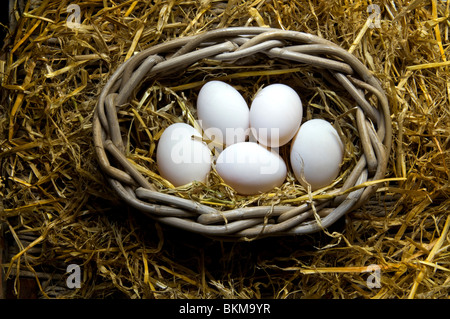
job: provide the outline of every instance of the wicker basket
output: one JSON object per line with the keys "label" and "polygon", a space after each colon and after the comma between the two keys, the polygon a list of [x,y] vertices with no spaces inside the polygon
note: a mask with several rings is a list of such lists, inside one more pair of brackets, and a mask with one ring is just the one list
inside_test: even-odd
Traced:
{"label": "wicker basket", "polygon": [[[375,182],[384,178],[391,145],[392,133],[388,100],[378,81],[362,63],[351,54],[331,42],[307,33],[267,28],[249,27],[238,27],[214,30],[190,37],[183,37],[157,45],[135,55],[120,65],[104,87],[99,97],[93,125],[94,142],[100,166],[114,191],[129,205],[162,223],[214,238],[238,240],[313,233],[329,227],[345,214],[366,202],[380,184]],[[269,60],[284,60],[299,66],[309,66],[328,73],[354,99],[358,137],[363,151],[340,187],[328,189],[320,199],[306,200],[295,205],[274,205],[246,207],[225,211],[190,200],[159,192],[137,169],[125,156],[125,149],[117,115],[117,106],[126,104],[145,79],[158,79],[160,75],[174,74],[206,59],[212,59],[229,63],[248,63],[255,54],[265,54]]]}

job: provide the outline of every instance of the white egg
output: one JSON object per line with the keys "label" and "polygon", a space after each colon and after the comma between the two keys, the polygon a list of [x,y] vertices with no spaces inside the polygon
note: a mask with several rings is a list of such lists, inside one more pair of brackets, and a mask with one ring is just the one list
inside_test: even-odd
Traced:
{"label": "white egg", "polygon": [[286,165],[278,153],[271,151],[256,143],[250,142],[240,142],[227,147],[218,157],[216,163],[216,169],[218,173],[226,183],[239,193],[245,195],[251,195],[266,192],[282,185],[286,177],[287,171]]}
{"label": "white egg", "polygon": [[[194,181],[206,182],[207,177],[211,169],[212,159],[210,150],[206,144],[201,139],[201,135],[196,129],[189,125],[184,123],[175,123],[166,128],[159,139],[156,156],[157,166],[161,176],[168,180],[176,187],[187,184]],[[199,139],[193,139],[194,135]]]}
{"label": "white egg", "polygon": [[220,144],[230,145],[234,143],[245,141],[249,130],[249,108],[243,96],[233,87],[225,82],[217,81],[210,81],[203,85],[197,97],[197,113],[198,121],[203,130],[206,137]]}
{"label": "white egg", "polygon": [[301,123],[303,111],[302,102],[296,91],[286,85],[277,83],[270,85],[260,90],[255,96],[250,108],[250,120],[251,132],[261,144],[271,147],[278,147],[287,144],[295,135]]}
{"label": "white egg", "polygon": [[344,146],[337,132],[329,122],[321,119],[314,119],[303,123],[292,141],[290,157],[291,166],[297,179],[302,183],[302,175],[311,186],[312,190],[316,190],[330,184],[338,176],[343,157]]}

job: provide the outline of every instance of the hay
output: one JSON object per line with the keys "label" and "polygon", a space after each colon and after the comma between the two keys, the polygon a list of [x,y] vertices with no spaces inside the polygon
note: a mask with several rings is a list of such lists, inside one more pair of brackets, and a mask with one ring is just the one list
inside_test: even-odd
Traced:
{"label": "hay", "polygon": [[[70,1],[80,6],[81,24],[76,28],[67,27],[69,2],[44,0],[29,2],[1,52],[1,126],[0,145],[3,251],[2,264],[11,294],[23,295],[24,283],[20,278],[32,278],[39,297],[81,298],[448,298],[450,262],[449,248],[450,90],[448,45],[449,41],[449,1],[419,2],[379,1],[380,21],[369,19],[368,3],[341,1],[155,1]],[[309,32],[335,42],[355,55],[379,78],[390,99],[394,139],[386,178],[395,179],[385,183],[366,205],[351,213],[325,232],[303,237],[270,238],[252,242],[234,243],[215,241],[157,224],[116,200],[99,171],[92,143],[92,118],[97,96],[113,71],[135,52],[167,40],[221,27],[241,25],[274,27]],[[130,150],[131,157],[148,176],[155,179],[152,156],[156,137],[151,132],[160,122],[151,122],[141,106],[155,104],[166,106],[162,121],[181,116],[172,112],[174,104],[188,111],[196,90],[210,74],[240,83],[248,97],[272,76],[291,76],[296,70],[273,75],[268,67],[233,71],[216,68],[212,62],[209,70],[191,70],[196,76],[174,87],[169,81],[154,86],[134,101],[135,111],[120,110],[122,121],[132,122],[129,135],[138,146]],[[333,117],[333,107],[348,107],[344,98],[326,89],[321,78],[305,76],[296,79],[307,89],[308,115],[317,114]],[[72,264],[80,265],[82,281],[79,289],[71,289],[65,284],[67,267]],[[222,201],[212,189],[204,200],[225,205],[244,205],[238,201]],[[195,196],[196,185],[187,190],[177,190],[180,196]],[[380,275],[379,285],[369,286],[376,269]],[[251,200],[271,202],[272,197]],[[351,133],[351,124],[343,127]]]}

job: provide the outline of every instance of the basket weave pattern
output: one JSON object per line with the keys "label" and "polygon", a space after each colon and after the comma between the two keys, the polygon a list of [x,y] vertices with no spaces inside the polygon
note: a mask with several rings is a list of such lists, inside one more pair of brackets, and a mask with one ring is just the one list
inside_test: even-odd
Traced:
{"label": "basket weave pattern", "polygon": [[[214,30],[190,37],[183,37],[157,45],[135,55],[120,65],[104,87],[99,97],[93,124],[93,138],[100,166],[114,191],[129,205],[163,223],[211,237],[238,240],[271,236],[301,235],[316,232],[331,225],[345,214],[363,204],[379,186],[378,182],[362,187],[354,187],[370,181],[376,181],[384,178],[391,146],[392,132],[388,100],[378,81],[362,63],[351,54],[331,42],[307,33],[266,28],[248,27],[239,27]],[[159,192],[133,165],[125,156],[125,148],[120,129],[116,108],[128,102],[144,79],[155,79],[159,76],[177,72],[205,59],[211,59],[230,63],[251,57],[256,54],[263,54],[273,60],[285,60],[300,66],[305,65],[328,71],[353,99],[355,103],[357,130],[363,152],[342,185],[329,191],[326,197],[304,202],[295,206],[279,205],[246,207],[223,211],[200,203]],[[374,105],[365,95],[375,96],[377,101]]]}

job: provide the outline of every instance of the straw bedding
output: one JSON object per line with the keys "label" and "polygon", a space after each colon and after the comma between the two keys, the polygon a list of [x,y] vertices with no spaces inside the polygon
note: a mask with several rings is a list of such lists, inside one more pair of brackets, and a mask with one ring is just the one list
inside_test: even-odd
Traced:
{"label": "straw bedding", "polygon": [[[1,219],[2,295],[25,297],[30,284],[36,293],[32,297],[66,298],[447,298],[450,285],[449,218],[450,86],[448,67],[449,1],[380,1],[374,15],[367,11],[370,2],[332,1],[93,1],[44,1],[29,2],[17,14],[17,26],[5,42],[0,59],[1,81],[0,190],[2,198]],[[389,98],[394,137],[385,182],[365,205],[350,213],[325,231],[306,236],[271,238],[236,243],[214,240],[156,223],[118,200],[99,169],[92,142],[92,123],[96,100],[107,80],[120,64],[137,52],[164,41],[228,26],[265,26],[307,32],[330,40],[352,53],[366,65],[380,81]],[[336,108],[350,109],[347,99],[323,85],[323,80],[310,72],[274,74],[264,65],[251,69],[219,69],[213,64],[208,68],[191,69],[192,77],[176,84],[166,79],[150,87],[131,103],[135,108],[119,110],[120,121],[129,128],[130,157],[144,174],[166,187],[165,181],[156,175],[151,155],[157,145],[153,133],[162,124],[142,110],[144,104],[157,104],[163,108],[161,116],[165,121],[182,118],[192,110],[195,95],[202,82],[213,76],[233,81],[249,99],[260,85],[274,78],[290,79],[303,86],[308,107],[307,116],[336,117]],[[221,205],[228,206],[272,202],[271,197],[239,198],[229,193]],[[66,285],[67,266],[77,264],[81,270],[80,288],[72,289]],[[192,198],[205,199],[202,188],[195,184],[172,192]],[[71,11],[67,12],[68,4],[79,4],[81,25],[68,27]],[[208,192],[217,204],[222,199],[224,190],[215,189]],[[380,282],[371,286],[374,270],[378,270]],[[351,132],[351,123],[343,129]]]}

